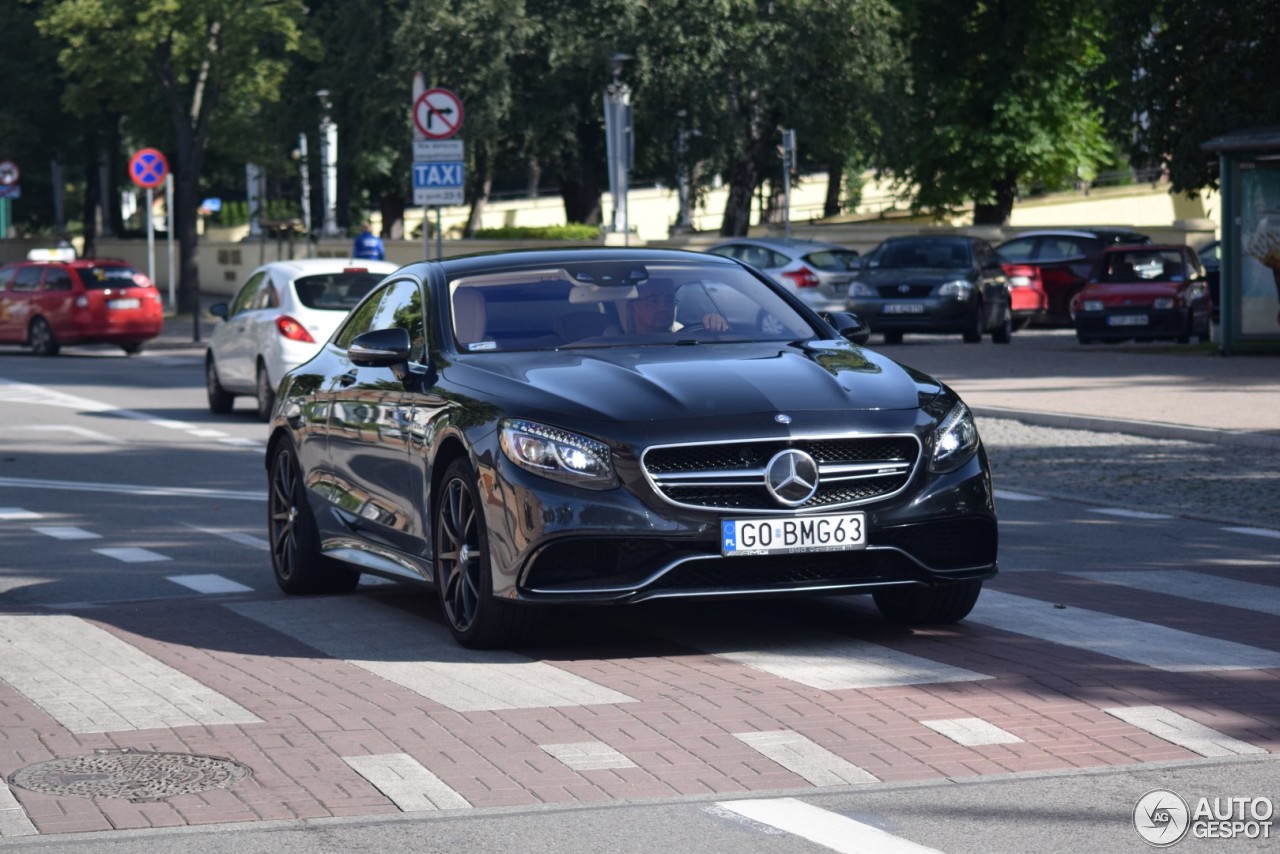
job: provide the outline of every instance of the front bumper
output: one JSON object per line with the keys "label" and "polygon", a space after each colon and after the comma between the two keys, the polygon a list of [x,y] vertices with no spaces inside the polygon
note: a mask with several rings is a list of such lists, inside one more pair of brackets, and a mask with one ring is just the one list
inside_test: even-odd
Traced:
{"label": "front bumper", "polygon": [[[849,299],[847,310],[856,314],[875,332],[960,333],[972,327],[975,304],[967,300],[932,298],[897,300],[888,300],[869,298]],[[895,311],[894,307],[903,305],[920,306],[919,310],[913,313]]]}
{"label": "front bumper", "polygon": [[[1078,337],[1082,339],[1112,340],[1176,338],[1190,334],[1191,318],[1188,309],[1167,309],[1135,308],[1126,308],[1105,310],[1100,312],[1078,312],[1075,319],[1075,325]],[[1142,318],[1145,322],[1140,323],[1126,322],[1120,318]]]}

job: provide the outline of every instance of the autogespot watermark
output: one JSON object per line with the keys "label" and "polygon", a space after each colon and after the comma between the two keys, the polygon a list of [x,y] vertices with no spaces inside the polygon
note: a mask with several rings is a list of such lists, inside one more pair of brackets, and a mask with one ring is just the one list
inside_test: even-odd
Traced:
{"label": "autogespot watermark", "polygon": [[1200,839],[1270,839],[1274,805],[1268,797],[1200,797],[1192,809],[1180,795],[1168,790],[1156,789],[1145,794],[1134,806],[1134,826],[1144,841],[1156,847],[1166,847],[1176,844],[1188,835]]}

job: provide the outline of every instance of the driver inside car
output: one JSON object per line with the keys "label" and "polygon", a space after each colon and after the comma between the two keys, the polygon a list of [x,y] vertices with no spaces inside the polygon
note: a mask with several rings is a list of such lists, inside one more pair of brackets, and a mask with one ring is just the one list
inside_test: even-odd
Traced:
{"label": "driver inside car", "polygon": [[[676,289],[672,279],[656,278],[637,285],[638,297],[627,301],[624,310],[630,333],[639,335],[676,332],[684,326],[675,320],[676,304]],[[719,313],[708,313],[701,318],[701,326],[710,331],[721,332],[730,329],[727,320]],[[605,335],[620,335],[625,333],[614,325],[604,331]]]}

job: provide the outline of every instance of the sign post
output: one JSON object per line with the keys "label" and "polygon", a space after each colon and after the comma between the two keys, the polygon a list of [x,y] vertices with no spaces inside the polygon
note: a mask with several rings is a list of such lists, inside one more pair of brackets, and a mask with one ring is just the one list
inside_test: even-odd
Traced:
{"label": "sign post", "polygon": [[[146,189],[146,220],[148,255],[148,276],[154,284],[155,253],[153,217],[154,189],[164,182],[169,172],[167,160],[163,153],[153,148],[145,148],[136,152],[129,161],[129,172],[131,180],[139,187]],[[168,211],[168,216],[172,221],[172,211]],[[168,228],[172,233],[172,222]]]}
{"label": "sign post", "polygon": [[465,163],[463,140],[453,138],[461,129],[464,116],[464,109],[460,98],[450,90],[438,87],[426,90],[420,72],[414,82],[413,114],[414,132],[412,178],[415,204],[423,206],[424,257],[429,257],[428,207],[436,206],[437,260],[443,255],[440,205],[461,205],[464,201]]}
{"label": "sign post", "polygon": [[11,211],[11,200],[21,198],[21,190],[19,182],[20,171],[16,163],[10,160],[2,160],[0,164],[0,239],[8,238],[12,220]]}

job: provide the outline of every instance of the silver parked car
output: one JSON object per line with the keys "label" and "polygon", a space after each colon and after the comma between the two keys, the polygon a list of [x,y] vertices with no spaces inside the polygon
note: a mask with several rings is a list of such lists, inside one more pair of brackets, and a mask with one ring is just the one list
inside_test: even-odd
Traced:
{"label": "silver parked car", "polygon": [[781,238],[744,238],[722,242],[709,248],[708,252],[736,259],[756,268],[784,286],[815,311],[843,311],[849,285],[858,266],[859,253],[855,250],[829,243],[807,240],[789,240]]}

